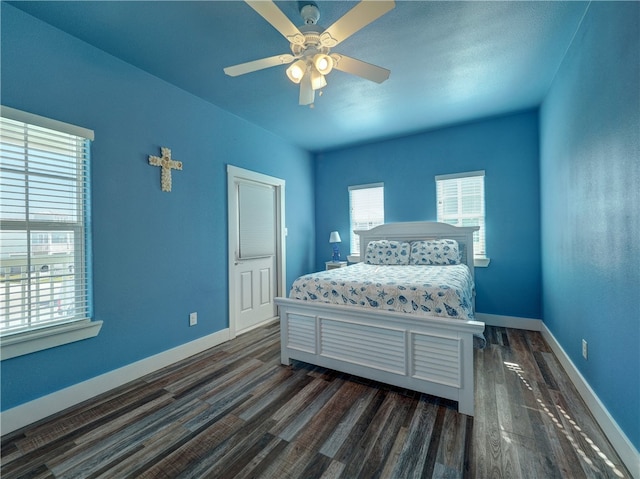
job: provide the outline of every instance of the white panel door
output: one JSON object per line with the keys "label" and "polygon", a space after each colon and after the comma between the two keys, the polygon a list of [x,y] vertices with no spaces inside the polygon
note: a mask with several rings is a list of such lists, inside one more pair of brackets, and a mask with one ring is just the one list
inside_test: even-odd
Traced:
{"label": "white panel door", "polygon": [[275,256],[245,260],[239,260],[235,266],[237,272],[236,277],[238,282],[236,288],[236,327],[237,333],[241,333],[275,317],[277,312],[273,300],[274,296],[273,292],[276,279],[275,270]]}
{"label": "white panel door", "polygon": [[228,167],[229,171],[229,234],[230,328],[232,337],[277,317],[277,309],[273,299],[280,294],[279,281],[281,276],[278,269],[282,267],[281,250],[282,252],[281,221],[280,215],[282,198],[282,181],[233,167]]}

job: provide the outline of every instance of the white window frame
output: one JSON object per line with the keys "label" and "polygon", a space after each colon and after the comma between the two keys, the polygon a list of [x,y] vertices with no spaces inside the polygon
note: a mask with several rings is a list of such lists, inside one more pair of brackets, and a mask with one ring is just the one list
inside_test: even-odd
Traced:
{"label": "white window frame", "polygon": [[[384,182],[376,183],[348,186],[349,198],[350,228],[350,247],[351,255],[354,260],[358,260],[360,255],[359,236],[354,234],[354,230],[368,230],[379,225],[384,224]],[[355,215],[356,216],[363,216],[358,221],[354,218],[354,211],[353,198],[354,192],[362,192],[369,189],[372,194],[375,188],[375,193],[381,193],[381,198],[371,198],[372,206],[374,211],[370,211],[362,215]]]}
{"label": "white window frame", "polygon": [[[485,170],[441,175],[435,176],[436,186],[436,197],[437,221],[458,226],[479,226],[480,230],[474,233],[474,266],[479,267],[487,267],[490,261],[486,254],[485,201]],[[458,204],[455,213],[445,213],[443,209],[443,195],[445,185],[457,189],[454,197]],[[476,190],[477,202],[477,209],[471,211],[463,212],[463,187],[470,186]]]}
{"label": "white window frame", "polygon": [[[82,191],[82,196],[79,200],[84,206],[74,211],[80,212],[80,222],[58,218],[37,219],[30,217],[23,220],[9,217],[1,218],[3,232],[26,231],[28,239],[34,231],[45,231],[37,238],[47,236],[51,247],[64,249],[65,245],[51,239],[62,232],[73,231],[78,237],[76,245],[81,245],[81,252],[76,246],[73,256],[72,273],[74,286],[69,294],[76,298],[82,292],[84,308],[71,310],[76,314],[51,321],[51,317],[42,324],[28,322],[25,327],[13,330],[7,329],[0,337],[0,359],[4,360],[96,336],[101,329],[102,321],[93,321],[91,317],[91,278],[89,265],[90,251],[90,233],[89,229],[90,193],[88,186],[89,172],[89,156],[87,151],[82,168],[78,168],[76,181],[84,181],[78,191]],[[13,122],[7,122],[7,130],[2,133],[8,140],[13,133],[9,133],[9,128],[28,126],[43,128],[89,141],[94,139],[93,131],[11,108],[0,106],[0,116]],[[31,281],[32,271],[37,265],[36,256],[27,252],[27,281]],[[6,175],[23,172],[16,166],[12,166],[7,160]],[[56,175],[44,173],[45,177],[55,185]],[[25,293],[24,301],[33,301],[32,293]],[[7,307],[6,298],[0,298],[0,306]],[[43,167],[46,163],[40,163],[41,172]],[[0,174],[0,185],[3,180]],[[28,199],[28,193],[25,189],[25,194]],[[33,172],[27,178],[32,178]],[[6,264],[11,262],[7,259]]]}

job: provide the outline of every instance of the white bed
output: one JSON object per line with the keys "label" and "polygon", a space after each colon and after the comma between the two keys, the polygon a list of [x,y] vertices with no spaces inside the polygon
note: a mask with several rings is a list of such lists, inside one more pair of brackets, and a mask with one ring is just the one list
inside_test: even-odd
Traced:
{"label": "white bed", "polygon": [[[474,302],[472,295],[470,313],[454,318],[446,317],[444,312],[425,309],[431,312],[420,311],[416,313],[376,309],[354,305],[276,297],[281,319],[281,363],[288,364],[294,359],[382,382],[457,401],[459,412],[474,416],[474,382],[473,359],[474,335],[481,335],[484,330],[484,323],[459,317],[473,318]],[[423,240],[454,239],[460,246],[461,263],[468,266],[473,281],[474,276],[473,255],[473,233],[478,227],[461,228],[442,223],[426,222],[384,224],[367,231],[359,231],[361,248],[360,257],[365,258],[369,242],[382,240],[412,242]]]}

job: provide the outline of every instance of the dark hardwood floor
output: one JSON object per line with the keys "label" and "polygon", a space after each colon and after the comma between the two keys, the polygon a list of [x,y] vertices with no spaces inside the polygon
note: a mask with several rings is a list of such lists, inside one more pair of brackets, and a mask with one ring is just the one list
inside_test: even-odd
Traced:
{"label": "dark hardwood floor", "polygon": [[487,327],[488,347],[475,353],[476,379],[476,416],[472,418],[456,413],[455,403],[296,362],[290,368],[279,365],[279,326],[274,324],[256,330],[2,438],[2,478],[225,478],[460,478],[603,478],[631,477],[593,419],[540,334],[510,329]]}

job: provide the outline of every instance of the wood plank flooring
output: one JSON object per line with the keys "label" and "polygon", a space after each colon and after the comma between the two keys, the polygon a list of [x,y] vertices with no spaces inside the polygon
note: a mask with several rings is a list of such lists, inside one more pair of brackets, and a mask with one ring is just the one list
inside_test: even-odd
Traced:
{"label": "wood plank flooring", "polygon": [[538,333],[492,327],[486,328],[487,348],[475,353],[476,381],[476,416],[471,418],[457,413],[455,403],[296,362],[288,368],[279,364],[279,325],[263,327],[2,438],[1,478],[305,478],[608,478],[631,477],[587,410],[556,358]]}

